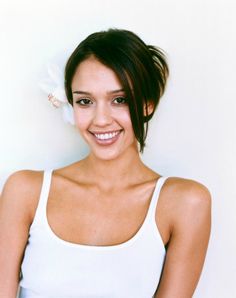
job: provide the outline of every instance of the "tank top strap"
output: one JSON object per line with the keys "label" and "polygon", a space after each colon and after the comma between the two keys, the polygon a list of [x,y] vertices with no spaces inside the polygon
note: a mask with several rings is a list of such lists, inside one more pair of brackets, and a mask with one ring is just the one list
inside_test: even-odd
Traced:
{"label": "tank top strap", "polygon": [[155,219],[156,208],[158,200],[160,195],[160,190],[161,192],[162,187],[169,176],[162,176],[157,180],[156,184],[152,197],[149,208],[147,217],[148,217],[149,220],[151,220]]}
{"label": "tank top strap", "polygon": [[49,170],[45,170],[43,174],[43,180],[40,194],[38,204],[33,222],[31,227],[32,227],[37,224],[40,224],[46,220],[46,210],[49,193],[51,182],[52,174],[53,170],[51,169],[47,169]]}

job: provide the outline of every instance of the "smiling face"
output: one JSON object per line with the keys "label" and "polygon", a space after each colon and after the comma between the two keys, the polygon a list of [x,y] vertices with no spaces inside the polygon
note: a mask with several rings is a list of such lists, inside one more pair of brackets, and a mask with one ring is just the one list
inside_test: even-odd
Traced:
{"label": "smiling face", "polygon": [[135,149],[138,153],[137,141],[134,135],[128,106],[122,86],[114,71],[103,64],[93,57],[92,56],[80,63],[76,70],[75,74],[72,81],[73,106],[74,108],[75,124],[82,136],[90,147],[91,153],[97,157],[105,160],[114,159],[128,150],[132,151]]}

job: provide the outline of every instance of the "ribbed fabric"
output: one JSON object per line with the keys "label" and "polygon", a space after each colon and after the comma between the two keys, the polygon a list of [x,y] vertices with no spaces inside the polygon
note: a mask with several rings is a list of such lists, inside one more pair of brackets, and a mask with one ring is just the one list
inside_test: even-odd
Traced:
{"label": "ribbed fabric", "polygon": [[132,238],[125,242],[117,245],[107,246],[94,246],[72,243],[62,240],[53,232],[48,223],[47,219],[46,210],[49,191],[51,182],[52,170],[44,171],[44,178],[40,197],[34,220],[30,228],[28,241],[21,269],[22,271],[22,278],[20,282],[20,293],[19,298],[122,298],[152,298],[158,285],[165,257],[166,251],[155,221],[155,214],[156,206],[161,188],[165,181],[169,177],[160,177],[156,183],[146,216],[142,225],[138,231]]}

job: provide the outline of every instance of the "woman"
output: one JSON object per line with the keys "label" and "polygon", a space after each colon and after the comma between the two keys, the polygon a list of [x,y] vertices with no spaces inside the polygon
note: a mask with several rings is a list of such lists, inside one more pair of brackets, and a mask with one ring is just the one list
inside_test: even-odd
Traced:
{"label": "woman", "polygon": [[146,45],[136,34],[125,30],[112,29],[90,35],[73,52],[66,65],[65,72],[65,89],[68,101],[73,108],[75,125],[89,146],[90,152],[84,159],[60,169],[45,171],[20,171],[10,176],[4,188],[0,208],[0,297],[15,298],[19,282],[21,298],[72,297],[187,298],[192,297],[202,270],[210,233],[210,193],[204,185],[189,179],[162,176],[145,165],[138,154],[144,150],[148,124],[154,113],[165,88],[168,71],[168,67],[163,53],[157,48]]}

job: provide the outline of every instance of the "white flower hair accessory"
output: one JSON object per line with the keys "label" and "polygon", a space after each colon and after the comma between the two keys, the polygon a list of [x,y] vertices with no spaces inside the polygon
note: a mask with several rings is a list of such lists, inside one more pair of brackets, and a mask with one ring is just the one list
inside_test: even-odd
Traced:
{"label": "white flower hair accessory", "polygon": [[49,77],[43,80],[39,83],[39,85],[43,91],[47,93],[48,97],[48,99],[52,104],[55,108],[62,108],[62,112],[64,121],[72,125],[74,125],[75,124],[74,119],[73,108],[69,102],[68,101],[65,93],[64,84],[64,78],[62,70],[55,64],[49,64],[47,68]]}

